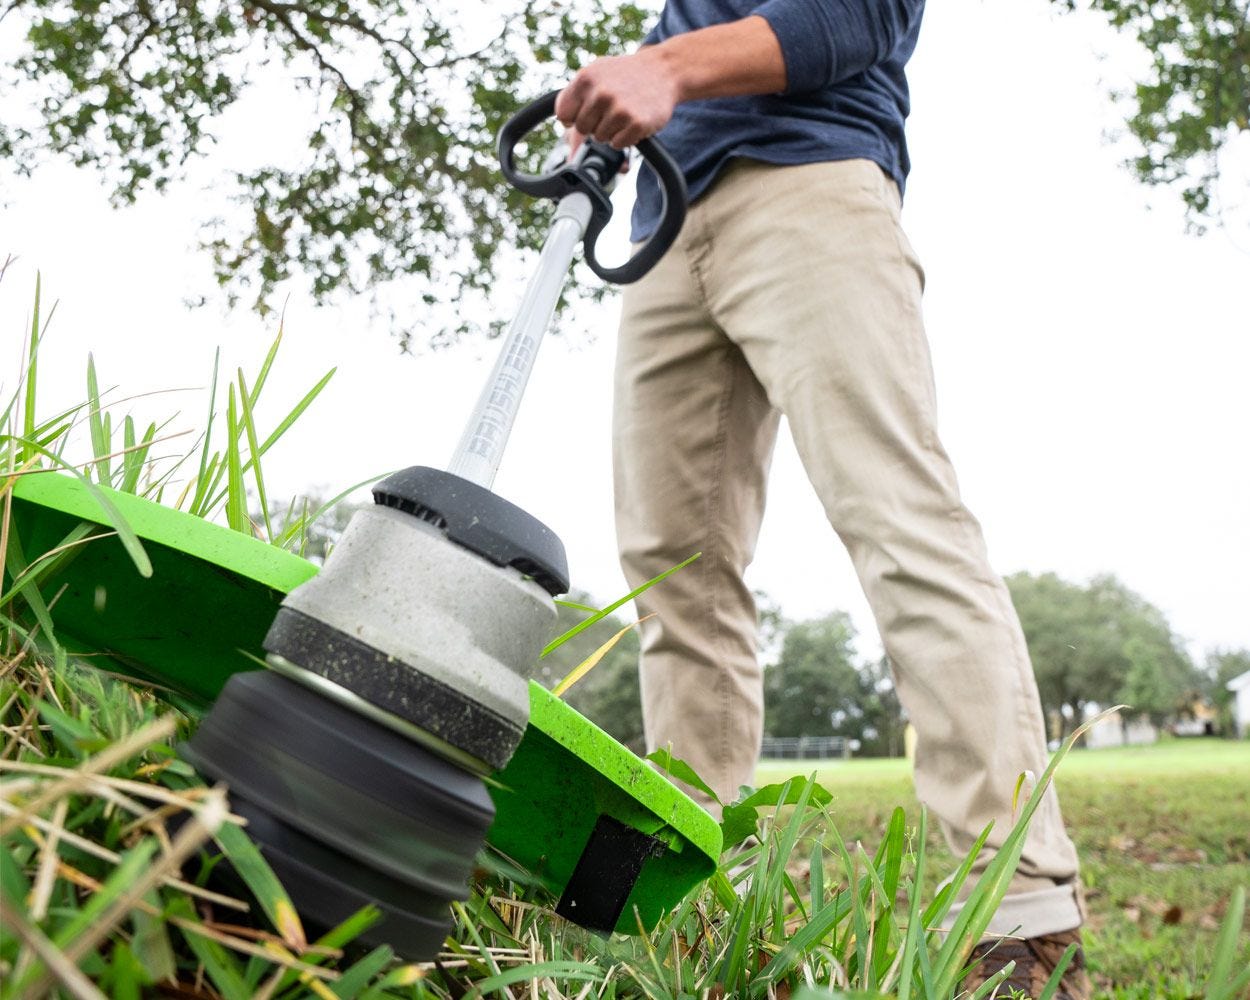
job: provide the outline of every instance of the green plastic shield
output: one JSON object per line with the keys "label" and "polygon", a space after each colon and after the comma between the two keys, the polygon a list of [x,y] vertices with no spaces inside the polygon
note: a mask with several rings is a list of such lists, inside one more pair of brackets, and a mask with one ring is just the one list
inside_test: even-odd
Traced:
{"label": "green plastic shield", "polygon": [[[38,588],[51,604],[58,642],[90,664],[158,687],[172,700],[192,712],[205,711],[234,672],[263,668],[263,639],[284,595],[318,571],[309,561],[208,521],[111,489],[106,494],[142,542],[153,564],[152,577],[141,577],[116,536],[105,512],[82,482],[69,475],[49,472],[23,476],[13,485],[12,538],[24,563],[36,566]],[[497,808],[489,843],[562,897],[561,910],[576,919],[590,907],[612,915],[616,930],[631,934],[651,927],[693,887],[713,873],[721,847],[720,829],[712,817],[627,749],[536,683],[530,682],[531,717],[527,731],[510,764],[496,775],[490,792]],[[69,535],[84,524],[96,537],[58,552]],[[626,884],[624,905],[612,895]]]}

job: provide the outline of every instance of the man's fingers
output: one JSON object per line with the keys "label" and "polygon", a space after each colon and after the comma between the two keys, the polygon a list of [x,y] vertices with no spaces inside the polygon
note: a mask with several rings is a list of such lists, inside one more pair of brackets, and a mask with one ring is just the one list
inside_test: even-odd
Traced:
{"label": "man's fingers", "polygon": [[554,111],[558,120],[567,127],[573,125],[581,108],[583,102],[586,85],[584,78],[578,75],[557,95]]}
{"label": "man's fingers", "polygon": [[576,117],[575,126],[579,131],[588,136],[599,137],[605,114],[610,104],[610,99],[603,95],[595,95],[583,103]]}
{"label": "man's fingers", "polygon": [[618,143],[618,138],[622,133],[635,131],[633,118],[623,109],[617,108],[604,115],[598,126],[597,136],[617,149],[625,148],[623,144]]}

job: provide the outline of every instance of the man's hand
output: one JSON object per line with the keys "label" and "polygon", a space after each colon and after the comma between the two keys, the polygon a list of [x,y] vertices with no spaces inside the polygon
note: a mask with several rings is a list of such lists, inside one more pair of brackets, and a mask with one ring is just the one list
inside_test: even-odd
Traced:
{"label": "man's hand", "polygon": [[555,113],[560,122],[576,132],[568,137],[574,150],[581,136],[589,135],[618,149],[634,145],[664,128],[679,102],[695,99],[780,92],[786,85],[786,68],[780,45],[768,21],[754,14],[743,19],[674,36],[658,45],[646,46],[631,55],[599,58],[578,72],[556,100]]}
{"label": "man's hand", "polygon": [[618,149],[629,147],[654,134],[666,125],[681,97],[676,74],[662,46],[648,46],[630,55],[600,58],[578,72],[558,97],[555,108],[556,117],[573,132],[569,135],[570,147],[575,150],[582,137],[591,136]]}

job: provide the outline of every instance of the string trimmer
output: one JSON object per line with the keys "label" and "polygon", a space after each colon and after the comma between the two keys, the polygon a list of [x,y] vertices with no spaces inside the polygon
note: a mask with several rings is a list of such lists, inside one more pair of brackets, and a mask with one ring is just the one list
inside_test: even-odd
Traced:
{"label": "string trimmer", "polygon": [[[49,583],[61,592],[54,608],[58,641],[107,667],[162,686],[194,711],[212,705],[182,754],[204,777],[228,783],[231,800],[307,920],[329,927],[371,902],[384,916],[363,938],[416,958],[434,955],[450,927],[448,900],[467,898],[467,879],[484,840],[560,894],[559,912],[593,929],[638,931],[714,870],[721,837],[713,819],[611,738],[528,679],[556,620],[553,598],[568,589],[564,547],[550,528],[490,490],[530,372],[579,242],[593,271],[607,282],[630,282],[647,273],[674,241],[685,214],[685,186],[678,168],[656,140],[644,140],[637,148],[659,177],[665,203],[658,231],[623,266],[603,267],[595,256],[596,243],[613,210],[608,196],[626,155],[591,140],[570,161],[543,175],[524,174],[515,164],[516,145],[554,112],[555,93],[521,110],[500,130],[499,151],[504,177],[525,193],[558,201],[539,264],[447,471],[417,466],[390,476],[373,489],[374,506],[356,513],[322,569],[251,538],[132,496],[108,493],[147,548],[155,571],[149,580],[138,575],[116,538],[100,538],[57,563]],[[50,551],[81,524],[109,521],[82,483],[67,475],[26,476],[15,486],[14,527],[28,558]]]}

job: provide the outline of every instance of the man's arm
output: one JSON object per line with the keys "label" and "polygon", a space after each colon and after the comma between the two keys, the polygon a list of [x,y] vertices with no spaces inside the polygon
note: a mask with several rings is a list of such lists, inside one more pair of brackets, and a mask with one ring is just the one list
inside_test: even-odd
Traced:
{"label": "man's arm", "polygon": [[664,128],[681,101],[705,98],[817,90],[853,76],[886,59],[919,20],[925,0],[763,0],[756,13],[741,20],[677,35],[627,56],[601,58],[579,71],[557,100],[556,113],[561,122],[581,134],[590,134],[621,149]]}
{"label": "man's arm", "polygon": [[685,33],[625,56],[600,58],[579,71],[557,99],[555,111],[560,121],[583,135],[591,135],[620,149],[630,146],[664,128],[679,102],[695,99],[781,92],[786,88],[786,69],[781,47],[770,24],[763,17],[751,15],[741,20]]}

